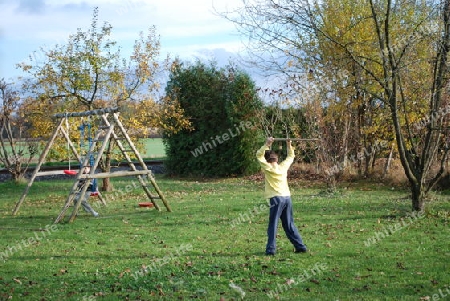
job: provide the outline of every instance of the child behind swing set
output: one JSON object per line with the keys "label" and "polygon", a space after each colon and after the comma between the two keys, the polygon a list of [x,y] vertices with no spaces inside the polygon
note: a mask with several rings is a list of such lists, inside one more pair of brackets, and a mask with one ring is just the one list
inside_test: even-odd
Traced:
{"label": "child behind swing set", "polygon": [[[91,179],[89,186],[86,191],[84,195],[85,196],[81,196],[81,190],[82,192],[84,186],[88,183],[88,179],[80,179],[78,184],[77,189],[76,195],[74,200],[74,204],[77,204],[80,200],[81,198],[81,205],[86,212],[91,213],[94,217],[98,217],[99,216],[98,212],[95,211],[87,201],[91,194],[91,193],[96,191],[96,184],[95,179]],[[89,174],[91,169],[91,168],[90,164],[88,159],[87,165],[80,168],[83,168],[83,174]],[[83,162],[84,160],[80,161]],[[81,162],[80,165],[82,164]]]}

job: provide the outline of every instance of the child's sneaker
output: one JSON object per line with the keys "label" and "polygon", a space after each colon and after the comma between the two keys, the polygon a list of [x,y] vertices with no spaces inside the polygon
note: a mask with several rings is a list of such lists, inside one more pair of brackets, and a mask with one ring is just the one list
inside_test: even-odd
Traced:
{"label": "child's sneaker", "polygon": [[295,251],[293,252],[298,253],[306,253],[308,251],[307,248],[298,248],[300,249],[295,249]]}

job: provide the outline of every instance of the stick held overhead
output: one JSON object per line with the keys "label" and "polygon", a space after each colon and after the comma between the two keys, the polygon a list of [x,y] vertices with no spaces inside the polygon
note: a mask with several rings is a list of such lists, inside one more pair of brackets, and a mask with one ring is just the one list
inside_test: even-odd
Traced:
{"label": "stick held overhead", "polygon": [[285,141],[289,140],[294,141],[317,141],[320,139],[316,138],[273,138],[273,141]]}

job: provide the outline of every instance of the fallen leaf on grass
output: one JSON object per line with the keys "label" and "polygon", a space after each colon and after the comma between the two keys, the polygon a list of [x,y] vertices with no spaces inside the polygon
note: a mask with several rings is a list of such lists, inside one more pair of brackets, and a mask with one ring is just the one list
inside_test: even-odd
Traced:
{"label": "fallen leaf on grass", "polygon": [[119,274],[119,279],[123,277],[124,274],[128,274],[131,273],[131,270],[132,269],[128,268],[126,269],[122,272]]}
{"label": "fallen leaf on grass", "polygon": [[286,284],[290,285],[295,283],[296,282],[292,279],[287,279]]}
{"label": "fallen leaf on grass", "polygon": [[309,281],[316,284],[320,284],[320,282],[316,279],[312,279]]}
{"label": "fallen leaf on grass", "polygon": [[165,294],[163,290],[161,289],[163,288],[158,288],[158,292],[159,296],[165,296]]}
{"label": "fallen leaf on grass", "polygon": [[367,278],[373,276],[370,274],[366,275],[359,275],[354,278],[357,280],[361,280],[363,278]]}
{"label": "fallen leaf on grass", "polygon": [[367,291],[371,289],[372,288],[368,285],[365,285],[361,288],[354,288],[352,289],[353,291],[358,292]]}
{"label": "fallen leaf on grass", "polygon": [[58,276],[63,275],[69,272],[68,271],[67,269],[60,269],[58,273],[52,275],[54,276]]}

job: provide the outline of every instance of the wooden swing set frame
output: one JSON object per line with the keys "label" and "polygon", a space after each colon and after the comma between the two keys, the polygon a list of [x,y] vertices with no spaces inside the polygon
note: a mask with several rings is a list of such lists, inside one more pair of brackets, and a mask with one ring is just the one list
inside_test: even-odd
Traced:
{"label": "wooden swing set frame", "polygon": [[[84,195],[93,179],[109,178],[131,176],[136,176],[150,201],[157,210],[161,210],[154,199],[161,199],[168,212],[172,211],[162,192],[159,188],[151,172],[147,167],[138,151],[131,140],[119,118],[119,108],[106,108],[83,112],[61,113],[53,116],[58,122],[54,132],[40,156],[38,163],[19,201],[17,202],[13,211],[13,215],[17,214],[29,191],[36,177],[44,175],[55,174],[54,172],[40,172],[40,169],[57,137],[61,134],[66,140],[70,149],[76,158],[80,161],[80,157],[68,133],[63,126],[63,122],[68,118],[77,117],[100,116],[103,125],[99,127],[91,144],[87,153],[82,161],[81,168],[87,165],[91,156],[96,159],[92,167],[89,174],[83,174],[82,168],[76,173],[76,179],[66,200],[65,204],[55,222],[57,223],[63,220],[65,214],[69,207],[74,206],[69,222],[73,222],[79,209],[81,202],[73,202],[77,193]],[[125,158],[130,168],[130,171],[119,171],[113,172],[95,173],[101,158],[106,147],[111,140],[115,140],[116,144]],[[88,181],[80,193],[77,188],[80,181]],[[139,170],[128,154],[133,153],[138,162]],[[104,205],[106,205],[100,193],[97,195]],[[153,188],[157,195],[153,194],[149,188]]]}

